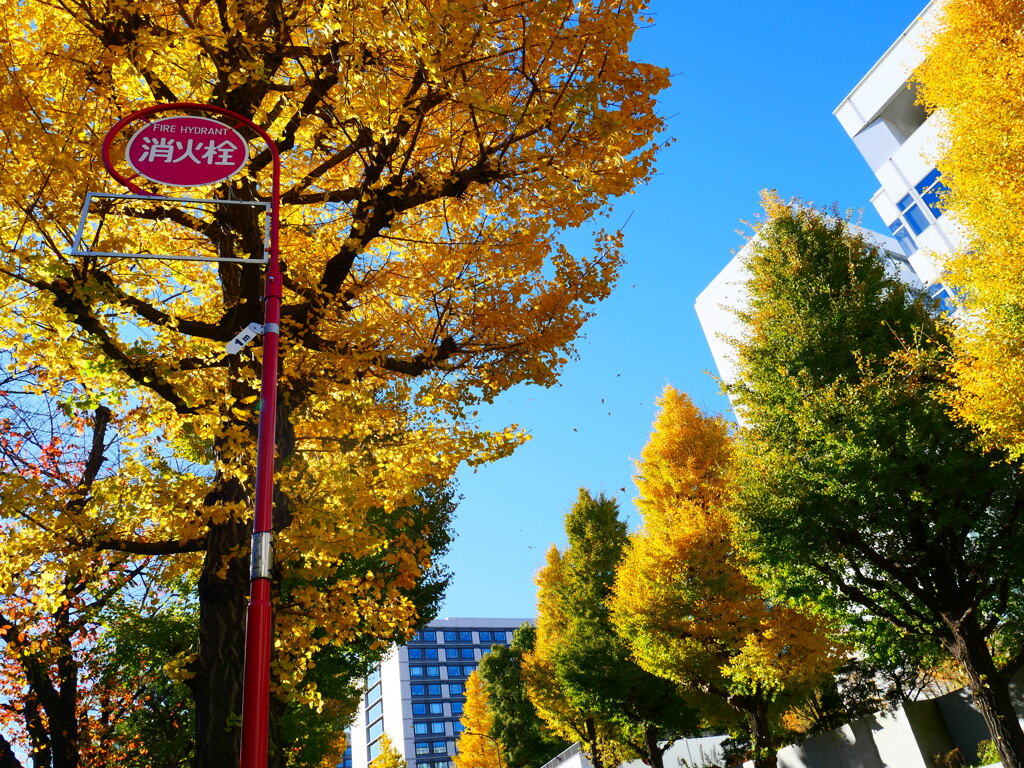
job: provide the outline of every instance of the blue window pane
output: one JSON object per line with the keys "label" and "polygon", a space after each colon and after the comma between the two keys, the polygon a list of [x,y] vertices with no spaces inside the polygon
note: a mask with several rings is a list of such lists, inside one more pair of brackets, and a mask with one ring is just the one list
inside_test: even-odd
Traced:
{"label": "blue window pane", "polygon": [[456,642],[456,636],[457,638],[456,632],[452,631],[444,631],[444,643],[452,643]]}
{"label": "blue window pane", "polygon": [[475,657],[474,650],[471,648],[462,648],[461,651],[461,657],[464,659],[474,659]]}
{"label": "blue window pane", "polygon": [[430,660],[434,660],[438,659],[438,649],[435,647],[431,647],[422,649],[424,658]]}
{"label": "blue window pane", "polygon": [[379,742],[370,745],[367,751],[368,755],[368,759],[371,761],[375,759],[380,753],[381,749]]}
{"label": "blue window pane", "polygon": [[420,684],[413,684],[411,687],[411,696],[426,696],[426,689],[424,685]]}
{"label": "blue window pane", "polygon": [[464,704],[461,702],[453,702],[450,704],[451,708],[451,712],[453,716],[461,716],[463,713]]}
{"label": "blue window pane", "polygon": [[473,643],[472,632],[468,631],[459,631],[459,642],[466,643]]}
{"label": "blue window pane", "polygon": [[432,741],[434,755],[435,754],[447,754],[447,742],[443,741]]}
{"label": "blue window pane", "polygon": [[424,742],[416,741],[415,744],[415,751],[416,755],[426,755],[431,753],[431,742]]}
{"label": "blue window pane", "polygon": [[447,666],[447,676],[450,678],[457,678],[462,676],[462,666]]}
{"label": "blue window pane", "polygon": [[412,712],[414,716],[423,715],[427,715],[427,705],[423,703],[413,703],[412,706]]}
{"label": "blue window pane", "polygon": [[375,739],[382,735],[384,729],[383,724],[383,720],[379,720],[368,728],[367,735],[367,739]]}
{"label": "blue window pane", "polygon": [[506,643],[506,633],[503,631],[494,631],[493,634],[493,642],[498,643]]}
{"label": "blue window pane", "polygon": [[944,314],[951,314],[955,312],[957,308],[956,303],[956,294],[950,287],[944,284],[935,284],[929,290],[929,295],[938,302],[939,308]]}
{"label": "blue window pane", "polygon": [[408,648],[408,655],[409,659],[423,659],[423,649],[419,648]]}
{"label": "blue window pane", "polygon": [[441,702],[431,702],[428,707],[429,711],[429,714],[439,716],[443,715],[443,706]]}
{"label": "blue window pane", "polygon": [[367,687],[372,686],[376,682],[380,680],[381,673],[379,667],[377,667],[368,675],[367,680]]}
{"label": "blue window pane", "polygon": [[424,667],[425,671],[426,677],[433,678],[440,678],[440,667],[434,665]]}
{"label": "blue window pane", "polygon": [[413,726],[414,734],[421,735],[425,735],[429,733],[428,723],[424,722],[414,722]]}
{"label": "blue window pane", "polygon": [[464,695],[464,685],[461,683],[452,683],[448,685],[448,687],[450,696],[460,696]]}
{"label": "blue window pane", "polygon": [[374,705],[369,708],[366,715],[367,722],[372,722],[382,716],[382,701],[378,701]]}
{"label": "blue window pane", "polygon": [[928,208],[936,218],[940,217],[944,211],[943,200],[948,190],[945,184],[941,181],[939,169],[934,169],[919,182],[915,188]]}
{"label": "blue window pane", "polygon": [[479,633],[480,643],[492,643],[492,633],[488,631],[480,631]]}
{"label": "blue window pane", "polygon": [[896,221],[889,225],[889,229],[898,242],[905,255],[909,257],[918,249],[916,243],[901,220],[897,219]]}
{"label": "blue window pane", "polygon": [[453,723],[454,731],[457,734],[462,733],[464,729],[463,723],[459,722]]}
{"label": "blue window pane", "polygon": [[430,630],[424,630],[421,634],[423,641],[428,642],[436,642],[436,631]]}
{"label": "blue window pane", "polygon": [[424,676],[424,667],[417,665],[410,665],[409,669],[410,673],[410,677],[416,678]]}
{"label": "blue window pane", "polygon": [[430,732],[433,734],[445,734],[445,723],[442,721],[431,721],[430,724]]}
{"label": "blue window pane", "polygon": [[429,684],[427,688],[428,695],[433,696],[441,696],[441,684]]}
{"label": "blue window pane", "polygon": [[459,658],[459,648],[445,648],[445,658],[449,660]]}
{"label": "blue window pane", "polygon": [[914,234],[920,235],[931,223],[927,217],[921,210],[910,194],[899,201],[898,206],[904,220],[908,225]]}

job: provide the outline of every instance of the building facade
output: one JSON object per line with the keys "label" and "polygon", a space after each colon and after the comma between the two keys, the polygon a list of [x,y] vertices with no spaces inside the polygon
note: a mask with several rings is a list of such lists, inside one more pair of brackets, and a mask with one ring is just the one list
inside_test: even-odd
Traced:
{"label": "building facade", "polygon": [[380,738],[385,732],[411,768],[451,768],[451,756],[455,754],[454,746],[460,732],[466,680],[493,645],[509,645],[513,630],[532,619],[518,618],[448,618],[435,621],[414,635],[408,644],[394,647],[367,679],[359,710],[350,730],[352,768],[366,768],[380,752]]}
{"label": "building facade", "polygon": [[935,256],[952,251],[960,238],[954,220],[942,211],[941,200],[945,187],[935,165],[942,131],[942,114],[928,114],[917,101],[916,87],[911,79],[913,71],[923,61],[926,36],[935,20],[942,0],[933,0],[836,108],[834,114],[878,180],[880,187],[870,200],[920,278],[939,299],[949,298],[941,280],[941,266]]}

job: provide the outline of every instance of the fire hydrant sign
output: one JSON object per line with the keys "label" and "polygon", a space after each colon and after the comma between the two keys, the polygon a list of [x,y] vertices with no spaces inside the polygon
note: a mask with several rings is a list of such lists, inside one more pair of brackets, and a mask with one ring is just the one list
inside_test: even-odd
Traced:
{"label": "fire hydrant sign", "polygon": [[243,137],[234,129],[214,119],[194,116],[173,116],[148,123],[131,137],[126,146],[125,158],[130,167],[138,174],[152,181],[170,186],[191,187],[212,184],[231,177],[243,168],[248,160],[248,146]]}

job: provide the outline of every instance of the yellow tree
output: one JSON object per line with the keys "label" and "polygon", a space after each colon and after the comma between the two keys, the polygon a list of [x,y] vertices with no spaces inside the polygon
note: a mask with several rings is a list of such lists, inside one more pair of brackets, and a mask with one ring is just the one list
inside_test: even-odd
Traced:
{"label": "yellow tree", "polygon": [[738,713],[742,718],[741,728],[752,738],[754,764],[760,768],[775,765],[777,744],[772,722],[773,711],[788,695],[811,689],[833,670],[841,657],[819,621],[791,608],[771,604],[742,571],[743,562],[733,545],[728,510],[731,440],[725,420],[702,413],[685,394],[668,386],[659,399],[660,408],[650,440],[642,451],[636,480],[640,495],[636,502],[643,515],[643,527],[630,537],[630,546],[618,569],[611,603],[613,623],[630,645],[640,665],[694,693],[709,723],[730,726]]}
{"label": "yellow tree", "polygon": [[379,742],[380,751],[376,758],[370,762],[370,768],[407,768],[407,762],[392,742],[389,736],[385,733],[380,737]]}
{"label": "yellow tree", "polygon": [[1018,33],[1024,23],[1024,10],[1019,3],[1002,0],[952,0],[944,3],[926,50],[926,59],[915,73],[924,103],[942,112],[943,141],[938,164],[950,191],[945,203],[967,235],[963,250],[946,262],[950,281],[960,289],[966,312],[954,332],[958,356],[953,367],[959,389],[953,398],[960,414],[977,427],[992,445],[1008,448],[1015,457],[1024,454],[1024,241],[1024,185],[1018,163],[1024,152],[1024,106],[1019,98],[1024,86],[1024,43]]}
{"label": "yellow tree", "polygon": [[[97,161],[99,139],[118,117],[154,102],[204,102],[231,109],[267,128],[283,150],[283,263],[285,276],[275,518],[277,561],[275,693],[279,698],[319,706],[317,688],[301,685],[319,652],[380,646],[422,620],[413,592],[431,565],[430,524],[419,512],[424,489],[444,486],[461,462],[485,462],[507,454],[523,438],[514,427],[489,434],[474,426],[475,407],[515,383],[553,384],[591,307],[609,292],[619,263],[620,233],[597,233],[592,254],[571,254],[556,241],[557,232],[601,214],[611,196],[627,193],[651,174],[658,128],[653,95],[668,82],[664,71],[629,59],[629,46],[644,0],[436,0],[283,2],[164,0],[124,3],[107,0],[3,0],[0,43],[5,72],[0,89],[0,233],[0,287],[6,299],[0,334],[22,363],[41,367],[41,391],[78,381],[82,396],[68,408],[106,406],[125,452],[116,476],[72,513],[21,520],[9,543],[15,562],[65,558],[81,551],[115,551],[155,559],[172,575],[198,568],[199,647],[182,671],[196,696],[197,766],[234,764],[241,656],[248,575],[248,526],[260,363],[259,350],[226,357],[222,344],[262,315],[260,271],[249,264],[143,263],[67,256],[70,233],[85,191],[113,190]],[[193,251],[254,257],[260,252],[262,222],[247,209],[135,204],[108,211],[86,231],[96,250]],[[270,155],[257,145],[245,175],[198,192],[207,198],[248,199],[267,195]],[[0,567],[0,589],[18,576],[7,562]]]}
{"label": "yellow tree", "polygon": [[461,723],[464,728],[457,741],[457,753],[453,760],[455,768],[504,768],[504,761],[500,744],[492,735],[494,719],[490,710],[487,691],[477,671],[474,671],[466,681],[466,698]]}

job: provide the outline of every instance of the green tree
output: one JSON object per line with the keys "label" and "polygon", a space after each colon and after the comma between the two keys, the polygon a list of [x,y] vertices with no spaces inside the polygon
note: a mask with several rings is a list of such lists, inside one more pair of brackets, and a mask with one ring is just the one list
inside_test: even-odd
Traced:
{"label": "green tree", "polygon": [[1009,696],[1008,681],[1024,660],[1024,526],[1024,474],[1003,453],[979,451],[975,433],[952,418],[945,403],[949,388],[942,374],[948,358],[949,327],[932,302],[892,276],[880,251],[838,217],[765,195],[766,216],[749,245],[749,308],[741,314],[745,328],[738,345],[741,377],[731,391],[743,420],[735,507],[740,541],[773,594],[800,604],[808,602],[858,623],[892,624],[911,643],[934,641],[961,665],[1008,768],[1024,764],[1024,738]]}
{"label": "green tree", "polygon": [[577,502],[564,519],[569,548],[546,567],[558,575],[552,580],[542,572],[540,582],[550,581],[553,587],[549,600],[539,601],[538,641],[531,657],[546,665],[550,677],[548,681],[529,680],[532,689],[548,682],[556,688],[568,709],[560,712],[538,706],[538,712],[556,732],[566,736],[565,722],[577,723],[582,713],[589,747],[608,765],[614,762],[609,755],[602,755],[597,725],[601,723],[617,753],[638,756],[657,768],[661,768],[664,751],[681,736],[696,729],[695,714],[678,693],[676,684],[647,672],[632,660],[629,646],[614,632],[607,603],[627,540],[626,524],[619,518],[618,503],[602,494],[596,497],[581,488]]}
{"label": "green tree", "polygon": [[481,660],[478,670],[487,692],[490,711],[493,717],[492,734],[502,746],[508,765],[514,768],[538,768],[569,746],[569,742],[556,736],[545,728],[529,698],[522,669],[524,655],[532,651],[536,641],[536,630],[531,624],[525,624],[514,631],[509,646],[496,645]]}
{"label": "green tree", "polygon": [[686,395],[670,387],[662,393],[653,432],[637,465],[638,506],[643,515],[643,527],[632,536],[618,570],[610,603],[613,624],[643,669],[672,681],[694,695],[709,725],[743,731],[751,743],[755,767],[775,767],[781,715],[789,703],[825,680],[839,663],[841,654],[821,621],[786,606],[773,605],[743,571],[744,562],[732,542],[732,519],[726,508],[731,492],[731,439],[724,419],[703,414]]}

